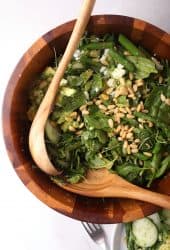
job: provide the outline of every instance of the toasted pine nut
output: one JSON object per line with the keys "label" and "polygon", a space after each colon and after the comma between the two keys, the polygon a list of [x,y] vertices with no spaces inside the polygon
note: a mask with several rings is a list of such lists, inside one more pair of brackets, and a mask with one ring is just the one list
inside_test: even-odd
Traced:
{"label": "toasted pine nut", "polygon": [[170,105],[170,98],[167,98],[165,101],[165,102],[169,107]]}
{"label": "toasted pine nut", "polygon": [[115,105],[113,103],[112,105],[108,105],[107,109],[108,108],[110,110],[114,109],[115,107]]}
{"label": "toasted pine nut", "polygon": [[81,119],[79,114],[77,117],[77,122],[80,122]]}
{"label": "toasted pine nut", "polygon": [[127,149],[128,145],[128,141],[126,139],[123,144],[123,148],[126,149]]}
{"label": "toasted pine nut", "polygon": [[129,79],[132,80],[133,80],[134,76],[132,72],[130,72],[129,75]]}
{"label": "toasted pine nut", "polygon": [[160,85],[163,81],[163,77],[161,76],[159,76],[159,80],[158,81]]}
{"label": "toasted pine nut", "polygon": [[101,104],[99,105],[99,109],[103,110],[107,110],[106,106]]}
{"label": "toasted pine nut", "polygon": [[134,92],[137,92],[138,88],[139,87],[135,84],[134,83],[133,88]]}
{"label": "toasted pine nut", "polygon": [[131,114],[132,113],[129,107],[125,107],[128,113]]}
{"label": "toasted pine nut", "polygon": [[113,92],[113,88],[109,87],[111,88],[106,89],[106,91],[105,91],[107,95],[109,95]]}
{"label": "toasted pine nut", "polygon": [[115,129],[115,133],[119,133],[121,129],[122,126],[121,125],[117,125],[119,126]]}
{"label": "toasted pine nut", "polygon": [[109,99],[109,96],[106,94],[102,93],[99,97],[101,97],[99,98],[105,101]]}
{"label": "toasted pine nut", "polygon": [[122,141],[124,140],[120,137],[118,137],[118,141]]}
{"label": "toasted pine nut", "polygon": [[149,127],[153,127],[153,123],[149,121],[148,123]]}
{"label": "toasted pine nut", "polygon": [[112,119],[108,119],[108,124],[110,128],[113,128],[113,124],[114,126],[113,121]]}
{"label": "toasted pine nut", "polygon": [[81,111],[85,109],[86,109],[87,105],[85,105],[87,104],[83,105],[79,108]]}
{"label": "toasted pine nut", "polygon": [[130,152],[134,153],[138,153],[138,149],[136,148],[134,148],[130,150],[132,151]]}
{"label": "toasted pine nut", "polygon": [[142,111],[143,113],[147,113],[150,112],[146,109],[143,109]]}
{"label": "toasted pine nut", "polygon": [[70,124],[69,129],[69,131],[74,132],[77,130],[72,126]]}
{"label": "toasted pine nut", "polygon": [[129,132],[128,134],[127,132],[126,138],[128,139],[132,139],[133,137],[133,133]]}
{"label": "toasted pine nut", "polygon": [[136,144],[132,143],[131,145],[130,143],[130,148],[135,149],[138,147]]}
{"label": "toasted pine nut", "polygon": [[98,105],[100,105],[102,102],[102,100],[96,100],[95,104]]}
{"label": "toasted pine nut", "polygon": [[162,102],[165,102],[166,101],[166,97],[161,93],[160,98]]}
{"label": "toasted pine nut", "polygon": [[139,79],[134,82],[138,85],[136,86],[143,86],[144,84],[144,83],[143,79]]}
{"label": "toasted pine nut", "polygon": [[89,111],[85,109],[82,110],[82,115],[88,115],[89,113]]}
{"label": "toasted pine nut", "polygon": [[75,118],[77,117],[77,112],[72,112],[70,115],[70,117]]}
{"label": "toasted pine nut", "polygon": [[83,122],[79,125],[79,129],[83,128],[84,126],[84,122]]}
{"label": "toasted pine nut", "polygon": [[130,114],[125,115],[128,116],[126,117],[130,119],[135,117],[133,116],[135,115]]}
{"label": "toasted pine nut", "polygon": [[143,154],[149,157],[152,157],[152,153],[150,152],[143,152]]}
{"label": "toasted pine nut", "polygon": [[138,104],[137,109],[136,107],[137,112],[140,112],[141,110],[141,104]]}
{"label": "toasted pine nut", "polygon": [[125,114],[126,112],[127,114],[127,110],[124,108],[120,107],[119,110],[121,112]]}

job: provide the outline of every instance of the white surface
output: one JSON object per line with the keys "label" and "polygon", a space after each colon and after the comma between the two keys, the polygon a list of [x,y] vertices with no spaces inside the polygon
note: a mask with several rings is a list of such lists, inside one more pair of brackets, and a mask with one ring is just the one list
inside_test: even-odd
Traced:
{"label": "white surface", "polygon": [[[26,189],[14,172],[9,161],[3,144],[2,135],[0,134],[0,232],[0,249],[5,250],[62,250],[97,250],[98,248],[88,237],[84,231],[80,223],[55,212],[43,204]],[[81,4],[80,0],[1,0],[0,15],[0,29],[1,33],[0,44],[0,105],[2,106],[3,93],[13,69],[21,56],[28,47],[41,35],[56,26],[64,22],[76,17]],[[169,12],[169,0],[114,0],[98,0],[93,13],[104,14],[123,14],[144,19],[156,25],[169,32],[170,32]],[[110,237],[113,232],[113,225],[104,226]],[[7,187],[6,183],[11,183]]]}

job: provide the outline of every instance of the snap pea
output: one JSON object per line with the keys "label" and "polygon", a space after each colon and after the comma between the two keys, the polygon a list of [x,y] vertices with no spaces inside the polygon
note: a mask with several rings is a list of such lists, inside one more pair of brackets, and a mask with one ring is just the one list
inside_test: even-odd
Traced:
{"label": "snap pea", "polygon": [[120,34],[118,38],[119,43],[127,50],[132,54],[130,55],[139,56],[144,56],[144,55],[131,41],[126,37],[122,34]]}
{"label": "snap pea", "polygon": [[132,64],[134,63],[132,63],[126,59],[126,57],[121,54],[117,51],[113,49],[110,49],[109,52],[110,55],[114,62],[115,61],[117,63],[119,63],[123,65],[128,71],[133,72],[135,69],[134,65]]}
{"label": "snap pea", "polygon": [[152,151],[153,154],[156,154],[160,152],[162,146],[161,143],[157,142],[154,147]]}
{"label": "snap pea", "polygon": [[162,154],[160,153],[158,154],[154,154],[154,155],[151,162],[152,171],[152,175],[147,185],[147,187],[150,187],[151,184],[155,178],[157,171],[159,168],[162,156]]}
{"label": "snap pea", "polygon": [[170,169],[170,155],[168,156],[162,161],[160,169],[158,170],[155,177],[158,178],[162,176],[169,167]]}
{"label": "snap pea", "polygon": [[95,42],[87,44],[83,47],[83,49],[94,50],[99,50],[103,49],[112,48],[113,46],[113,42]]}

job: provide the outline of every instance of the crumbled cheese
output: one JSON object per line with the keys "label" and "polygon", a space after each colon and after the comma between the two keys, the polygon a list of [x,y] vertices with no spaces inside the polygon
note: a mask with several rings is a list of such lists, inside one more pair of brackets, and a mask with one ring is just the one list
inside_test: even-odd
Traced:
{"label": "crumbled cheese", "polygon": [[111,78],[106,82],[108,83],[106,83],[108,87],[115,87],[115,79]]}
{"label": "crumbled cheese", "polygon": [[107,58],[109,50],[110,49],[105,49],[103,54],[101,58],[100,57],[100,62],[105,65],[108,65]]}
{"label": "crumbled cheese", "polygon": [[81,52],[78,48],[74,53],[73,57],[77,60],[81,59],[80,58]]}
{"label": "crumbled cheese", "polygon": [[113,72],[111,74],[114,79],[119,79],[123,77],[125,75],[126,71],[124,68],[124,66],[120,64],[119,65],[118,63],[117,68],[115,68]]}
{"label": "crumbled cheese", "polygon": [[60,86],[66,86],[68,81],[67,80],[63,78],[60,82]]}
{"label": "crumbled cheese", "polygon": [[89,93],[86,91],[84,91],[84,94],[87,100],[89,100]]}
{"label": "crumbled cheese", "polygon": [[104,73],[104,72],[106,69],[105,65],[104,67],[103,65],[100,69],[100,73]]}

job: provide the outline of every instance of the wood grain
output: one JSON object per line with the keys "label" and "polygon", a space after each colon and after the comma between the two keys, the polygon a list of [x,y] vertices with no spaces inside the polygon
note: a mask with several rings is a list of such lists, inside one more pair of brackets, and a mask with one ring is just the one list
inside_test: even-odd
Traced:
{"label": "wood grain", "polygon": [[[33,45],[23,56],[17,65],[11,77],[6,90],[3,106],[3,133],[8,155],[16,172],[27,188],[36,195],[36,197],[52,208],[59,212],[76,219],[100,223],[115,223],[133,220],[152,213],[160,209],[148,203],[133,200],[108,198],[104,199],[100,198],[89,198],[69,193],[52,183],[46,175],[34,167],[34,163],[30,155],[28,148],[28,133],[30,126],[26,116],[26,112],[28,107],[28,92],[35,77],[39,73],[54,59],[54,47],[58,55],[64,50],[74,25],[74,20],[56,28],[44,35],[37,41]],[[152,53],[156,53],[161,58],[166,58],[170,59],[170,35],[156,27],[141,20],[123,16],[105,15],[100,15],[91,17],[88,27],[89,33],[93,33],[98,35],[108,32],[123,33],[134,41],[147,49]],[[160,192],[170,194],[170,175],[156,182],[152,188]]]}

